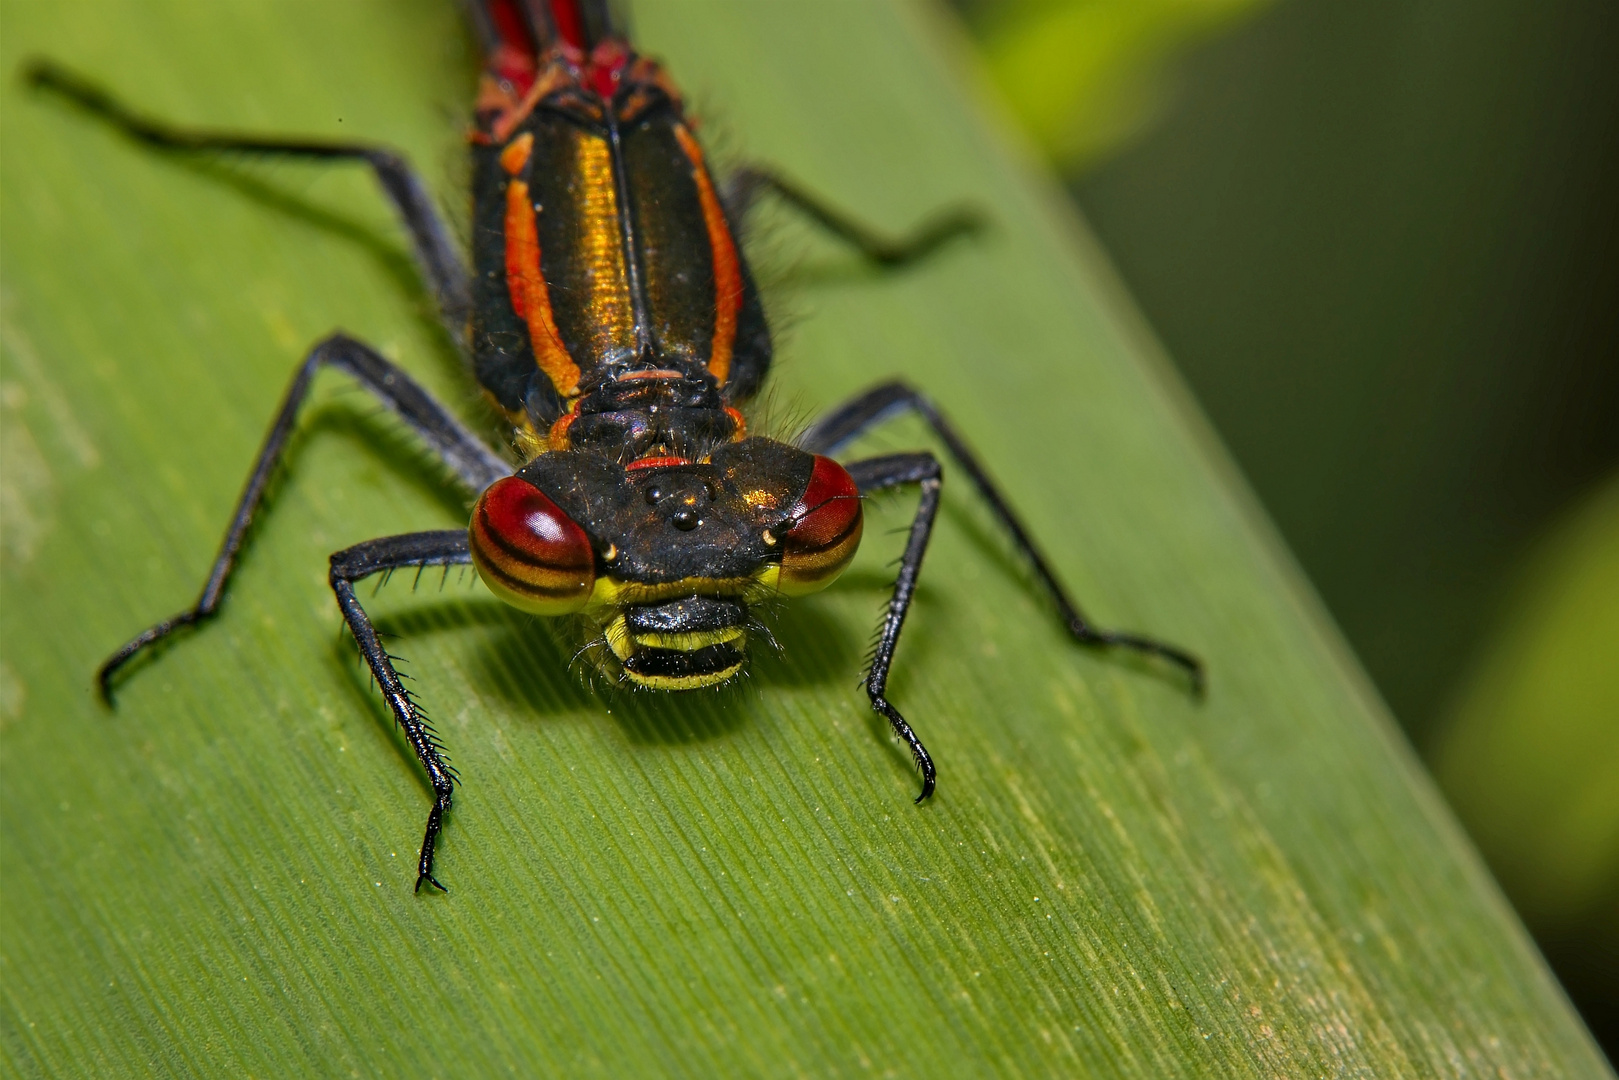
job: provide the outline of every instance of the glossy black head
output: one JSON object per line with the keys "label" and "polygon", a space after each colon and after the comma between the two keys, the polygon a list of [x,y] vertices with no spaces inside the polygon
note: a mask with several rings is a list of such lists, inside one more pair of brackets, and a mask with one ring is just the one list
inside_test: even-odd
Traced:
{"label": "glossy black head", "polygon": [[[719,446],[704,462],[671,457],[638,459],[626,465],[593,450],[577,449],[544,454],[486,492],[474,514],[473,549],[481,573],[499,596],[544,615],[581,610],[595,622],[628,682],[656,689],[687,689],[719,683],[738,673],[744,663],[749,606],[776,594],[795,595],[825,587],[852,558],[862,530],[859,497],[852,481],[837,463],[771,440],[752,438]],[[523,560],[563,558],[579,545],[570,528],[589,541],[594,579],[587,585],[566,574],[559,580],[551,565],[529,567]],[[565,596],[564,602],[528,601],[510,585],[526,576]],[[501,515],[500,508],[514,499],[520,510]],[[531,528],[534,537],[513,536]]]}

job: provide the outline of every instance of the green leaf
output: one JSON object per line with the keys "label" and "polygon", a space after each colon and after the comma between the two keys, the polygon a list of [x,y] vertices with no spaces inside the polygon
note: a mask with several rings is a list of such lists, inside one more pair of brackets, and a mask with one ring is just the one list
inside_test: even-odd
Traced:
{"label": "green leaf", "polygon": [[1610,957],[1619,936],[1619,787],[1613,780],[1619,773],[1619,668],[1612,663],[1614,643],[1619,640],[1619,478],[1613,478],[1546,538],[1515,598],[1502,613],[1481,662],[1465,682],[1449,722],[1432,753],[1436,776],[1526,921],[1543,940],[1566,943],[1571,951],[1588,950],[1602,940]]}
{"label": "green leaf", "polygon": [[[839,586],[779,614],[780,656],[757,656],[752,679],[720,693],[636,697],[591,690],[569,666],[571,646],[464,581],[391,584],[369,602],[414,676],[465,779],[440,852],[450,896],[412,895],[412,862],[428,803],[422,779],[344,640],[324,578],[329,551],[386,532],[457,525],[466,509],[408,440],[333,377],[301,426],[290,464],[218,619],[135,670],[112,713],[95,703],[90,673],[109,649],[194,596],[272,408],[303,349],[336,326],[376,343],[472,419],[482,406],[431,320],[396,227],[365,175],[279,162],[188,163],[157,156],[8,80],[0,156],[4,439],[0,806],[4,850],[0,1041],[10,1075],[812,1075],[1605,1076],[1606,1067],[1055,188],[1015,155],[963,87],[961,45],[930,8],[904,5],[642,4],[637,27],[721,135],[871,220],[900,226],[960,198],[992,209],[995,230],[906,274],[868,275],[830,246],[776,261],[790,312],[771,410],[781,428],[891,372],[925,385],[982,450],[1076,592],[1104,623],[1152,631],[1202,652],[1213,674],[1206,701],[1157,666],[1071,646],[964,485],[953,483],[891,689],[942,765],[938,797],[914,807],[915,777],[854,684],[911,501],[873,507],[865,552]],[[88,71],[154,114],[194,123],[376,139],[405,149],[453,206],[474,67],[450,3],[61,6],[8,1],[0,41],[7,72],[36,51]],[[902,425],[873,446],[913,446],[922,433]]]}
{"label": "green leaf", "polygon": [[974,20],[988,71],[1015,114],[1044,151],[1069,170],[1084,168],[1143,131],[1159,116],[1174,93],[1168,65],[1179,53],[1261,10],[1270,0],[994,0],[981,4],[985,14]]}

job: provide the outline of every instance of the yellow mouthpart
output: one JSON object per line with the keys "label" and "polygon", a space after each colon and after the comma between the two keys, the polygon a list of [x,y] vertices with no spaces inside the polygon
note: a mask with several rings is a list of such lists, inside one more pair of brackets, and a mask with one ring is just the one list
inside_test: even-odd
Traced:
{"label": "yellow mouthpart", "polygon": [[611,649],[621,661],[633,654],[636,646],[688,652],[718,644],[741,641],[745,636],[745,628],[738,626],[709,631],[678,633],[649,633],[633,634],[629,631],[625,616],[621,613],[609,623],[604,632]]}

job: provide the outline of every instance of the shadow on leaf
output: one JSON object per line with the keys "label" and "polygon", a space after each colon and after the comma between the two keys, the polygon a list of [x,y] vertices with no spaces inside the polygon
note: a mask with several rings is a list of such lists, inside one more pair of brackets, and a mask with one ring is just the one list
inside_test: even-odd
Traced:
{"label": "shadow on leaf", "polygon": [[[443,604],[377,617],[374,624],[392,653],[432,649],[434,635],[473,627],[482,631],[473,649],[468,673],[480,687],[513,703],[521,714],[538,722],[554,716],[599,713],[611,717],[631,744],[674,746],[713,741],[737,731],[757,713],[755,698],[758,688],[788,688],[855,681],[860,671],[858,653],[847,629],[813,603],[802,603],[771,618],[770,633],[780,648],[772,649],[757,633],[744,676],[718,687],[680,693],[631,690],[591,663],[566,623],[529,617],[491,599],[446,597]],[[382,723],[397,730],[384,703],[371,687],[365,667],[354,669],[354,684]],[[431,686],[412,686],[430,718],[436,698]],[[353,645],[345,632],[338,647],[341,660],[353,666]],[[411,761],[415,754],[396,732],[395,746]],[[421,578],[430,588],[440,581],[440,572],[431,569]],[[408,658],[396,664],[408,676]],[[403,572],[395,580],[410,580]]]}

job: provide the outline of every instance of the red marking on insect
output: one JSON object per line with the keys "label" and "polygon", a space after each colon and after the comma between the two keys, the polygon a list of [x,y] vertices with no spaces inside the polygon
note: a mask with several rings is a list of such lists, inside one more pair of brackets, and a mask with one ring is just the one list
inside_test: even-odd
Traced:
{"label": "red marking on insect", "polygon": [[783,594],[793,596],[815,592],[829,584],[849,565],[858,547],[863,528],[862,506],[857,486],[846,470],[829,458],[816,456],[810,480],[805,491],[792,508],[790,525],[782,537],[782,555],[778,587]]}
{"label": "red marking on insect", "polygon": [[587,533],[544,493],[517,475],[496,480],[478,499],[469,528],[469,544],[474,563],[492,591],[514,605],[537,614],[562,614],[578,609],[589,597],[595,578],[595,556]]}
{"label": "red marking on insect", "polygon": [[552,20],[561,43],[575,50],[582,50],[584,45],[584,21],[575,0],[551,0]]}
{"label": "red marking on insect", "polygon": [[593,51],[586,72],[586,80],[592,89],[605,101],[611,101],[616,92],[625,68],[631,57],[630,50],[622,40],[610,39],[600,43]]}
{"label": "red marking on insect", "polygon": [[631,462],[625,466],[626,470],[639,470],[643,469],[689,465],[689,459],[676,456],[650,456]]}
{"label": "red marking on insect", "polygon": [[510,83],[518,96],[523,95],[532,84],[537,66],[536,50],[527,30],[524,17],[513,0],[493,0],[488,9],[500,40],[489,60],[489,68],[497,77]]}
{"label": "red marking on insect", "polygon": [[573,564],[584,568],[592,565],[588,538],[581,527],[574,522],[543,492],[519,477],[511,476],[498,481],[488,489],[480,501],[484,519],[492,532],[507,544],[538,561],[557,567]]}
{"label": "red marking on insect", "polygon": [[842,536],[862,513],[858,486],[847,471],[831,458],[817,455],[811,477],[805,492],[794,507],[791,516],[793,523],[785,537],[789,547],[820,548]]}

